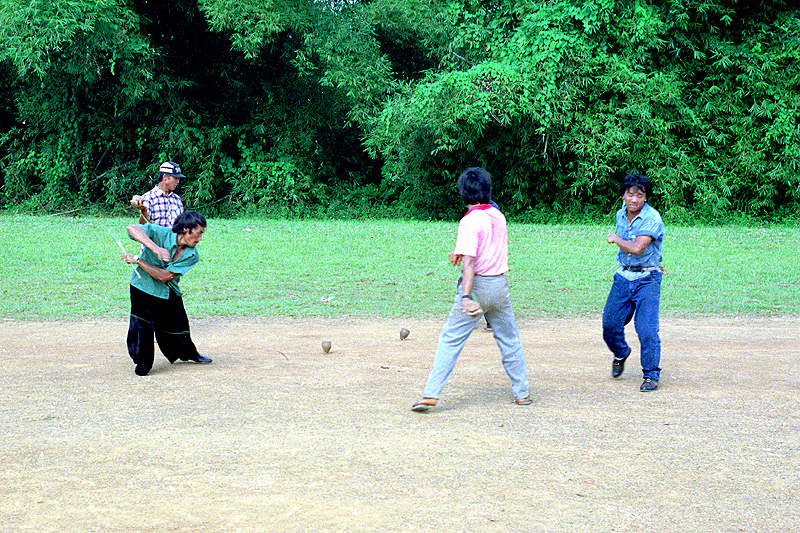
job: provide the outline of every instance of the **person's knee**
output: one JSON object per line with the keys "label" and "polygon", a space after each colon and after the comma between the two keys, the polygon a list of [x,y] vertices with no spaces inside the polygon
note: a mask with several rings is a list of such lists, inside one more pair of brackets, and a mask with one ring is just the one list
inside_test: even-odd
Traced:
{"label": "person's knee", "polygon": [[616,325],[610,324],[604,324],[602,329],[603,335],[604,340],[608,341],[617,337],[625,330],[623,328]]}
{"label": "person's knee", "polygon": [[515,348],[517,349],[512,349],[501,354],[501,360],[504,365],[516,365],[520,363],[525,363],[524,352],[521,347]]}
{"label": "person's knee", "polygon": [[656,316],[649,317],[638,315],[635,323],[635,327],[637,334],[641,340],[658,338],[659,324],[658,317]]}
{"label": "person's knee", "polygon": [[660,338],[657,332],[646,332],[638,334],[639,341],[642,346],[660,346]]}

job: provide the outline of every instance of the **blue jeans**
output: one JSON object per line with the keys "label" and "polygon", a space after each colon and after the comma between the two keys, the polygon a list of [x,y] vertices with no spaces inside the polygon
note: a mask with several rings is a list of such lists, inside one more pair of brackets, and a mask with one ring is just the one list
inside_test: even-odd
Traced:
{"label": "blue jeans", "polygon": [[603,338],[616,359],[622,359],[629,354],[630,349],[625,339],[624,327],[633,319],[641,347],[641,364],[644,378],[659,379],[661,369],[659,367],[661,351],[659,332],[659,310],[662,273],[657,270],[644,277],[631,282],[618,274],[615,274],[610,292],[603,311]]}
{"label": "blue jeans", "polygon": [[[501,361],[510,380],[515,399],[522,399],[529,396],[529,383],[526,376],[526,363],[523,348],[510,301],[510,292],[505,274],[498,276],[475,276],[472,293],[475,300],[479,302],[492,326],[492,332],[501,354]],[[439,340],[434,359],[433,368],[430,373],[423,393],[423,397],[438,399],[470,334],[481,319],[480,315],[472,317],[462,311],[461,290],[461,281],[459,281],[453,305]]]}

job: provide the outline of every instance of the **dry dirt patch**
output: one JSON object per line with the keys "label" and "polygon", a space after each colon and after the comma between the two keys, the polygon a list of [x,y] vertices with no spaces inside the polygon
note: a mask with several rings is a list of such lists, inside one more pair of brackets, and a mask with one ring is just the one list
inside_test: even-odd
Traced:
{"label": "dry dirt patch", "polygon": [[[800,422],[798,416],[800,321],[793,319],[665,319],[662,325],[662,385],[656,393],[638,393],[641,376],[633,357],[623,378],[613,381],[596,319],[520,321],[534,400],[532,407],[515,406],[490,333],[474,331],[436,410],[422,415],[408,410],[423,388],[442,320],[368,319],[300,320],[276,318],[259,320],[195,319],[192,332],[200,351],[215,358],[213,365],[170,364],[160,356],[150,377],[136,377],[124,347],[126,321],[0,322],[0,358],[2,362],[0,508],[2,531],[202,532],[321,531],[610,532],[800,532]],[[321,340],[333,341],[331,354],[322,354]],[[401,326],[412,331],[407,341],[398,339]]]}

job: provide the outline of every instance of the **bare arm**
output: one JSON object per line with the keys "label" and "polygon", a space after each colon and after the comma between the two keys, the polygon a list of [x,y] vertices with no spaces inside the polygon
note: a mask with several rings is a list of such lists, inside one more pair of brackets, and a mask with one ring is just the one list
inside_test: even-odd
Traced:
{"label": "bare arm", "polygon": [[651,237],[642,235],[637,237],[634,241],[630,241],[620,238],[617,234],[612,232],[607,237],[607,242],[611,244],[617,244],[622,251],[628,253],[635,255],[640,255],[650,243],[654,239]]}
{"label": "bare arm", "polygon": [[160,259],[165,262],[169,262],[171,258],[167,250],[158,246],[150,239],[142,228],[135,224],[127,226],[128,233],[132,239],[151,250]]}
{"label": "bare arm", "polygon": [[[472,288],[474,283],[475,271],[474,272],[475,257],[457,254],[453,251],[448,254],[448,258],[453,266],[462,266],[462,295],[468,295],[472,292]],[[472,299],[462,298],[462,308],[463,312],[474,316],[480,308],[480,304]]]}
{"label": "bare arm", "polygon": [[474,282],[475,272],[475,258],[471,256],[462,256],[462,294],[467,295],[471,294]]}
{"label": "bare arm", "polygon": [[[471,294],[474,282],[475,274],[475,257],[466,255],[461,256],[462,274],[462,295],[467,295]],[[462,298],[462,309],[465,313],[472,314],[476,312],[480,307],[480,303],[468,298]]]}
{"label": "bare arm", "polygon": [[124,254],[121,254],[120,258],[125,262],[129,264],[134,264],[136,265],[150,275],[155,280],[165,283],[175,278],[177,274],[152,265],[129,253]]}

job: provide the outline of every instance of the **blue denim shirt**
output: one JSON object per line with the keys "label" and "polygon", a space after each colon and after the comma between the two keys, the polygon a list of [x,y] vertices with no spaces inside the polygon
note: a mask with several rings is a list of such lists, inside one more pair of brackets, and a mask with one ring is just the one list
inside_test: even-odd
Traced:
{"label": "blue denim shirt", "polygon": [[633,241],[639,236],[651,236],[652,240],[640,255],[631,254],[620,250],[618,254],[618,260],[621,267],[629,266],[640,267],[656,267],[662,262],[662,246],[665,233],[665,227],[659,213],[646,202],[639,214],[629,223],[627,217],[627,208],[623,207],[616,214],[616,234],[623,239]]}

